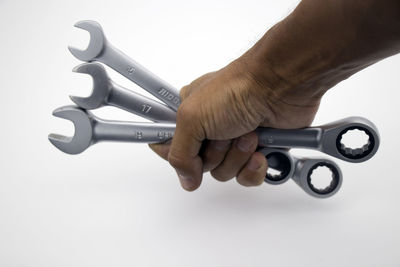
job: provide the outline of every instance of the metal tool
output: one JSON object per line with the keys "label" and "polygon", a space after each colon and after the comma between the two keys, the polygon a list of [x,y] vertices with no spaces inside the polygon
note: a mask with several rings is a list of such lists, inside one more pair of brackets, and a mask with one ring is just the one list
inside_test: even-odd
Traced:
{"label": "metal tool", "polygon": [[91,62],[92,61],[98,61],[104,63],[135,83],[165,103],[175,111],[177,111],[180,102],[178,90],[173,87],[130,58],[107,41],[100,24],[94,21],[81,21],[75,24],[75,27],[83,29],[88,31],[90,35],[90,41],[87,49],[83,51],[72,47],[69,47],[70,52],[77,58],[83,61]]}
{"label": "metal tool", "polygon": [[[318,150],[340,159],[352,162],[359,162],[367,160],[375,154],[379,145],[379,137],[373,125],[369,124],[367,120],[359,117],[352,117],[319,127],[315,127],[300,129],[288,129],[258,128],[256,131],[259,137],[259,147],[289,147],[293,148],[298,147],[319,149]],[[71,140],[54,134],[49,137],[53,144],[62,142],[63,146],[56,145],[58,148],[67,153],[74,150],[73,154],[82,152],[92,143],[89,139],[98,140],[144,142],[161,142],[171,138],[174,131],[175,125],[171,124],[133,123],[124,123],[120,122],[104,121],[96,117],[88,111],[72,106],[67,106],[54,111],[53,115],[59,117],[72,120],[75,126],[75,136]],[[355,128],[364,130],[369,137],[368,143],[361,148],[356,149],[346,148],[340,141],[343,135],[348,131]],[[77,148],[69,149],[68,146],[75,146],[75,142],[68,141],[77,141],[78,144],[89,144]],[[136,132],[141,132],[137,136],[142,138],[133,138],[132,128]],[[158,130],[147,135],[148,129],[155,129]],[[104,129],[107,128],[107,136],[104,131],[96,131],[96,129]],[[111,125],[108,128],[103,125]],[[124,126],[129,124],[129,128]],[[144,127],[142,132],[140,127]],[[66,142],[70,145],[65,146]]]}
{"label": "metal tool", "polygon": [[163,104],[129,90],[117,84],[110,79],[105,69],[101,64],[95,63],[84,63],[74,68],[73,72],[89,74],[93,80],[93,87],[91,95],[87,97],[70,96],[71,100],[83,109],[95,109],[107,105],[109,105],[117,107],[155,122],[159,122],[174,123],[176,120],[176,112],[171,109],[167,106]]}
{"label": "metal tool", "polygon": [[91,145],[101,141],[115,141],[126,142],[149,143],[156,143],[165,141],[171,138],[175,129],[175,124],[147,123],[138,123],[102,120],[96,117],[91,113],[75,106],[66,106],[56,109],[53,113],[54,116],[70,120],[72,121],[75,127],[75,132],[73,137],[69,137],[57,134],[50,134],[48,138],[52,144],[62,151],[69,154],[77,154],[82,152],[88,148]]}
{"label": "metal tool", "polygon": [[[317,150],[342,160],[356,163],[365,161],[369,159],[375,154],[378,149],[380,141],[378,130],[376,126],[370,121],[361,117],[350,117],[320,126],[300,129],[278,129],[264,128],[260,127],[256,131],[259,137],[259,146],[266,147],[293,148],[304,148]],[[368,137],[368,142],[360,148],[353,149],[344,145],[341,138],[348,132],[356,129],[364,132]]]}
{"label": "metal tool", "polygon": [[[290,178],[294,180],[305,192],[312,196],[319,198],[326,198],[335,194],[341,188],[343,177],[340,168],[332,161],[327,159],[307,158],[299,158],[292,156],[287,150],[272,148],[263,148],[259,150],[267,159],[269,169],[273,169],[280,173],[273,175],[267,172],[264,182],[271,184],[281,184],[285,182]],[[329,184],[321,189],[314,184],[313,177],[313,172],[320,167],[324,167],[329,169],[331,174],[331,179]]]}

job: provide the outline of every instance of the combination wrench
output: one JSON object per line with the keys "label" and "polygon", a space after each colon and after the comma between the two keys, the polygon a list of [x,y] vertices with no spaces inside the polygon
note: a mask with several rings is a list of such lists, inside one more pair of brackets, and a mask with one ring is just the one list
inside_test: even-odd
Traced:
{"label": "combination wrench", "polygon": [[72,69],[74,72],[87,74],[90,75],[93,81],[93,86],[92,93],[87,97],[70,96],[71,100],[80,107],[89,110],[98,108],[109,105],[117,107],[155,122],[167,122],[174,123],[176,120],[176,112],[174,111],[164,104],[160,103],[149,98],[129,90],[117,84],[110,79],[105,69],[101,64],[95,63],[84,63]]}
{"label": "combination wrench", "polygon": [[146,122],[139,123],[135,122],[126,122],[106,120],[101,119],[95,116],[90,112],[76,106],[65,106],[52,111],[55,117],[63,118],[69,120],[74,124],[75,130],[74,136],[70,137],[57,134],[50,134],[48,137],[50,142],[61,151],[70,154],[78,154],[82,152],[92,145],[101,141],[115,141],[124,142],[147,143],[154,143],[163,142],[171,138],[175,129],[175,124],[156,123]]}
{"label": "combination wrench", "polygon": [[[298,148],[312,148],[317,149],[334,157],[351,162],[362,162],[372,157],[377,151],[379,144],[379,136],[376,129],[372,123],[365,119],[360,117],[351,117],[318,127],[314,127],[299,129],[289,129],[257,128],[256,132],[258,135],[260,147],[272,147],[281,148],[285,147]],[[76,154],[82,152],[91,145],[101,140],[156,143],[165,141],[172,138],[175,128],[175,124],[141,123],[118,122],[102,120],[94,116],[91,112],[75,106],[67,106],[54,110],[53,116],[71,120],[75,126],[75,133],[74,137],[70,138],[57,134],[50,134],[49,139],[55,146],[64,152],[72,154]],[[360,129],[366,132],[370,139],[362,148],[353,149],[346,147],[341,143],[341,139],[344,134],[351,129]],[[107,129],[107,135],[103,134],[103,130],[98,129]],[[140,130],[142,126],[144,131]],[[62,145],[58,145],[61,141]]]}

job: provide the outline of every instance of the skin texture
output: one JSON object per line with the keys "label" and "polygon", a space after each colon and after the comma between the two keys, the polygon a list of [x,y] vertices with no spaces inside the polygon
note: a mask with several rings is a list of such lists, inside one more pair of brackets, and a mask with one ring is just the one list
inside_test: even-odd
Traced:
{"label": "skin texture", "polygon": [[182,103],[178,111],[176,131],[171,143],[149,145],[155,152],[170,163],[176,170],[183,188],[191,192],[200,186],[203,173],[209,171],[214,178],[220,181],[227,181],[235,177],[238,183],[244,186],[256,186],[262,184],[267,170],[267,163],[265,157],[257,151],[257,137],[254,131],[258,126],[278,128],[302,128],[311,124],[318,109],[321,98],[328,89],[357,72],[385,58],[400,52],[400,0],[303,0],[289,16],[274,26],[250,49],[243,55],[220,70],[203,75],[181,90]]}

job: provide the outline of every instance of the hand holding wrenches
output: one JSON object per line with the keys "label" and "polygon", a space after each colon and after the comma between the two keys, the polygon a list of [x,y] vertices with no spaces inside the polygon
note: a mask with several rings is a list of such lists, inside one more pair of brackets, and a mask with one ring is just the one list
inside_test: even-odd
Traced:
{"label": "hand holding wrenches", "polygon": [[[73,154],[81,153],[92,144],[102,141],[123,141],[152,143],[157,142],[162,142],[172,137],[175,125],[171,124],[138,123],[101,120],[85,109],[92,109],[107,105],[113,105],[156,122],[174,122],[179,103],[178,91],[112,46],[106,39],[101,27],[97,22],[89,21],[81,21],[74,26],[90,31],[90,44],[85,51],[69,48],[72,54],[79,59],[86,61],[100,61],[111,67],[155,96],[170,107],[130,91],[117,85],[109,79],[103,67],[95,63],[83,64],[75,68],[75,72],[86,73],[92,76],[94,83],[92,95],[86,98],[76,97],[70,97],[80,107],[68,106],[55,110],[53,115],[70,120],[75,124],[75,134],[72,138],[54,134],[49,135],[50,141],[58,148],[66,153]],[[362,162],[372,157],[377,151],[379,144],[379,135],[375,126],[368,120],[358,117],[352,117],[319,127],[312,127],[303,129],[287,130],[267,128],[258,128],[256,131],[259,137],[259,145],[263,147],[259,151],[265,155],[268,160],[270,167],[282,170],[281,175],[276,177],[267,176],[265,181],[274,184],[282,183],[289,178],[293,179],[309,194],[318,197],[327,197],[337,192],[341,184],[342,176],[339,167],[332,161],[320,159],[300,159],[292,156],[287,151],[278,148],[309,148],[318,150],[337,158],[351,162]],[[332,171],[333,177],[332,184],[323,190],[316,189],[310,182],[312,171],[319,166],[326,166]],[[356,149],[347,148],[341,141],[343,135],[354,129],[363,130],[370,140],[363,147]]]}
{"label": "hand holding wrenches", "polygon": [[[379,137],[377,129],[373,123],[361,117],[354,117],[329,124],[319,128],[313,128],[294,130],[288,130],[270,129],[266,131],[262,128],[258,128],[259,140],[260,146],[277,147],[291,147],[310,148],[315,149],[344,160],[352,162],[361,162],[368,159],[374,155],[379,145]],[[76,27],[87,30],[90,34],[90,41],[87,49],[83,51],[75,48],[69,47],[69,49],[74,56],[83,61],[99,61],[111,67],[149,92],[176,111],[179,107],[180,101],[172,101],[172,94],[179,100],[179,95],[178,90],[171,86],[120,51],[109,43],[101,27],[97,22],[91,21],[82,21],[75,24]],[[356,150],[344,147],[341,143],[341,138],[348,130],[357,129],[364,131],[369,136],[369,142],[363,147]],[[83,64],[76,69],[91,74],[95,82],[97,72],[97,77],[105,76],[105,70],[97,64]],[[91,104],[95,97],[83,98],[72,97],[72,100],[79,106],[83,108],[94,108]],[[171,92],[170,99],[165,99],[165,95],[159,93],[166,88]],[[125,109],[130,109],[129,102],[116,105]],[[125,70],[130,67],[134,67],[135,71],[130,73]],[[105,98],[111,99],[111,92]],[[335,143],[330,142],[335,139]],[[93,87],[95,92],[96,86]],[[156,120],[154,116],[152,120]]]}

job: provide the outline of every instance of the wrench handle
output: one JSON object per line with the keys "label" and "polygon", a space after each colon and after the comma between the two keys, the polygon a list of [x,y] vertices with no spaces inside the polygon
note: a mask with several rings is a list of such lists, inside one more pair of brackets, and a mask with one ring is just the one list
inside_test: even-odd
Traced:
{"label": "wrench handle", "polygon": [[97,58],[97,60],[107,65],[138,85],[157,98],[168,105],[172,110],[177,111],[180,104],[179,91],[148,70],[116,48],[109,44],[105,47],[101,57]]}
{"label": "wrench handle", "polygon": [[155,122],[168,123],[175,123],[176,119],[176,112],[172,110],[167,106],[137,93],[131,91],[123,87],[111,82],[112,86],[107,101],[108,104],[122,109]]}
{"label": "wrench handle", "polygon": [[259,127],[255,130],[258,135],[258,141],[260,147],[269,147],[292,148],[310,148],[319,149],[321,142],[322,130],[319,128],[288,129],[279,129]]}
{"label": "wrench handle", "polygon": [[[110,121],[102,120],[97,118],[94,128],[96,139],[107,141],[117,141],[136,142],[153,143],[162,142],[169,139],[173,136],[175,129],[175,124],[151,123],[140,123],[128,122]],[[284,129],[276,129],[259,127],[256,131],[258,135],[260,147],[296,148],[318,148],[321,134],[321,129],[317,128],[293,129],[288,130]]]}
{"label": "wrench handle", "polygon": [[95,139],[94,142],[105,141],[131,142],[140,143],[157,143],[166,141],[172,137],[174,133],[175,128],[175,124],[165,124],[143,123],[125,122],[113,121],[109,121],[97,119],[94,126],[94,135]]}

